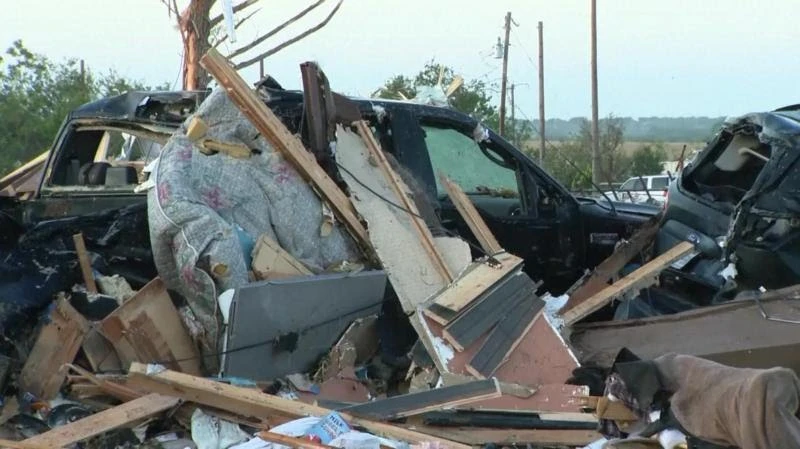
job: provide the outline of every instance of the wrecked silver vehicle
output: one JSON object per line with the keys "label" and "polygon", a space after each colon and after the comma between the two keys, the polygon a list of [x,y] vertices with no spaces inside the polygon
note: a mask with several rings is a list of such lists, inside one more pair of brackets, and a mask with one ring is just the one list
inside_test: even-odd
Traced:
{"label": "wrecked silver vehicle", "polygon": [[[662,252],[674,245],[677,240],[687,240],[696,243],[702,255],[690,270],[700,283],[718,290],[727,279],[731,281],[722,294],[739,289],[778,288],[795,284],[800,278],[800,231],[800,207],[798,162],[800,142],[800,111],[775,111],[744,116],[728,122],[670,189],[663,226],[658,238],[657,251]],[[726,276],[719,274],[729,263],[733,264]]]}
{"label": "wrecked silver vehicle", "polygon": [[[670,187],[664,214],[654,233],[652,252],[654,256],[663,255],[685,242],[693,243],[693,249],[672,262],[629,299],[616,302],[598,311],[573,330],[572,342],[585,360],[606,364],[611,358],[610,348],[623,342],[632,350],[650,357],[670,351],[683,352],[738,366],[771,367],[778,362],[799,370],[797,327],[800,317],[791,299],[797,299],[800,280],[800,204],[798,195],[800,146],[800,110],[789,108],[770,112],[749,114],[726,122],[718,133]],[[736,338],[731,338],[730,329],[736,329]]]}

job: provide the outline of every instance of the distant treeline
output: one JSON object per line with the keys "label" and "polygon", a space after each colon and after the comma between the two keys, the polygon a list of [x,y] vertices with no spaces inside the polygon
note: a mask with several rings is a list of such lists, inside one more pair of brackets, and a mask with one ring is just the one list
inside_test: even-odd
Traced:
{"label": "distant treeline", "polygon": [[[613,119],[622,121],[625,139],[629,141],[700,142],[708,140],[719,128],[725,117],[642,117],[638,118],[626,117],[616,117]],[[573,138],[580,132],[583,117],[567,119],[546,119],[546,133],[549,140],[561,140]],[[539,121],[534,119],[533,124],[538,129]],[[601,124],[607,119],[601,119]]]}

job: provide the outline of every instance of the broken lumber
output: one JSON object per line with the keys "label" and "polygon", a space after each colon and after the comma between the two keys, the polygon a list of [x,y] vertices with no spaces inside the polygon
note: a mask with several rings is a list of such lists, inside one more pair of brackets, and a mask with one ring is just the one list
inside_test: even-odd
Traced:
{"label": "broken lumber", "polygon": [[49,315],[49,319],[41,330],[20,374],[19,384],[21,391],[33,394],[38,400],[48,400],[54,398],[63,384],[66,374],[61,371],[61,366],[74,360],[90,328],[89,323],[81,314],[72,307],[67,298],[62,296],[55,302]]}
{"label": "broken lumber", "polygon": [[200,63],[225,89],[230,99],[252,123],[262,136],[296,168],[303,178],[310,182],[344,223],[357,242],[365,248],[371,248],[367,232],[355,212],[348,198],[305,148],[299,138],[291,134],[285,126],[254,92],[230,65],[228,60],[212,48],[201,58]]}
{"label": "broken lumber", "polygon": [[91,293],[99,293],[94,279],[93,272],[89,256],[85,246],[82,232],[77,234],[73,235],[73,240],[84,283],[88,292]]}
{"label": "broken lumber", "polygon": [[447,428],[415,424],[405,424],[421,432],[475,447],[483,447],[490,444],[500,446],[522,447],[529,445],[536,447],[582,447],[601,438],[601,434],[593,430],[562,430],[540,429],[507,429],[485,428]]}
{"label": "broken lumber", "polygon": [[575,305],[562,315],[565,325],[571,325],[603,307],[615,299],[634,291],[647,287],[653,284],[658,276],[667,266],[694,250],[694,245],[689,242],[682,242],[649,262],[613,284],[608,286],[596,294]]}
{"label": "broken lumber", "polygon": [[[416,205],[409,196],[410,190],[391,167],[378,143],[364,120],[355,122],[357,131],[369,153],[368,160],[376,162],[387,183],[393,191],[408,215],[410,221],[417,233],[417,237],[437,271],[447,283],[453,282],[454,276],[434,242],[433,237],[424,220],[420,215]],[[342,132],[344,128],[339,128],[336,132]]]}
{"label": "broken lumber", "polygon": [[244,144],[222,142],[211,139],[203,139],[196,143],[203,154],[210,155],[217,153],[224,153],[231,157],[239,159],[244,159],[249,158],[252,154],[252,150]]}
{"label": "broken lumber", "polygon": [[171,300],[165,285],[160,278],[155,278],[141,289],[132,297],[103,320],[100,326],[101,334],[109,340],[116,350],[123,365],[128,366],[132,361],[149,362],[158,362],[187,373],[201,374],[198,351]]}
{"label": "broken lumber", "polygon": [[496,379],[489,379],[480,381],[476,381],[414,393],[396,396],[342,408],[339,412],[345,412],[357,416],[379,420],[389,420],[422,414],[428,412],[470,403],[482,400],[498,398],[502,395],[500,387]]}
{"label": "broken lumber", "polygon": [[[733,300],[722,304],[702,307],[674,314],[618,321],[582,323],[573,327],[570,341],[584,363],[595,363],[599,366],[611,366],[621,347],[625,347],[644,360],[649,360],[671,352],[700,357],[730,366],[767,369],[775,366],[775,360],[781,360],[780,365],[800,372],[800,336],[796,324],[776,322],[766,319],[760,314],[765,312],[769,316],[796,320],[800,318],[797,308],[797,301],[800,297],[798,285],[756,295],[741,293]],[[730,338],[732,328],[736,330],[736,338]]]}
{"label": "broken lumber", "polygon": [[518,272],[502,280],[499,285],[494,286],[480,297],[473,301],[468,308],[444,327],[443,336],[457,351],[462,351],[473,343],[500,321],[521,302],[532,297],[535,293],[536,285],[525,273]]}
{"label": "broken lumber", "polygon": [[53,449],[46,446],[29,444],[22,441],[17,441],[2,439],[0,439],[0,448],[5,449]]}
{"label": "broken lumber", "polygon": [[40,447],[57,448],[71,445],[89,438],[152,416],[169,409],[179,404],[180,400],[176,398],[157,394],[150,394],[118,406],[102,411],[87,417],[56,428],[36,436],[26,439],[23,443]]}
{"label": "broken lumber", "polygon": [[266,234],[262,234],[257,241],[252,254],[252,262],[251,266],[257,280],[272,280],[313,274],[308,268],[296,259]]}
{"label": "broken lumber", "polygon": [[561,309],[559,313],[563,314],[572,309],[575,305],[596,294],[609,285],[609,281],[616,277],[621,270],[636,256],[642,252],[654,239],[660,227],[661,213],[649,220],[633,234],[629,240],[621,242],[615,249],[611,255],[604,260],[587,276],[583,277],[570,288],[571,293],[565,305]]}
{"label": "broken lumber", "polygon": [[490,260],[473,262],[465,271],[444,290],[431,299],[423,310],[425,315],[439,324],[446,325],[471,303],[485,293],[494,285],[521,268],[523,260],[509,253],[503,253],[493,258],[500,263],[499,267]]}
{"label": "broken lumber", "polygon": [[271,431],[263,431],[257,433],[258,438],[271,443],[277,443],[282,446],[286,446],[291,448],[304,449],[335,449],[334,447],[313,441],[309,439],[305,438],[294,437],[276,433]]}
{"label": "broken lumber", "polygon": [[578,398],[587,409],[593,410],[594,416],[600,419],[607,419],[617,421],[636,421],[639,419],[631,409],[621,402],[617,401],[610,401],[607,397],[601,396],[583,396]]}
{"label": "broken lumber", "polygon": [[[132,384],[148,390],[176,396],[185,400],[246,416],[263,417],[277,415],[296,417],[312,416],[323,417],[332,410],[263,393],[256,390],[229,385],[211,380],[173,371],[160,369],[134,362],[129,369],[129,377]],[[364,427],[371,433],[413,443],[436,441],[452,449],[470,449],[468,446],[389,424],[367,420],[341,413],[342,417],[352,425]]]}
{"label": "broken lumber", "polygon": [[473,234],[487,255],[494,255],[504,250],[500,245],[472,202],[459,186],[442,173],[439,173],[439,177],[449,197]]}
{"label": "broken lumber", "polygon": [[541,311],[544,306],[544,301],[534,296],[521,302],[499,322],[491,332],[481,347],[465,367],[468,372],[479,378],[486,378],[492,376],[497,370],[508,358],[510,353],[514,351],[531,328],[536,320],[541,316]]}

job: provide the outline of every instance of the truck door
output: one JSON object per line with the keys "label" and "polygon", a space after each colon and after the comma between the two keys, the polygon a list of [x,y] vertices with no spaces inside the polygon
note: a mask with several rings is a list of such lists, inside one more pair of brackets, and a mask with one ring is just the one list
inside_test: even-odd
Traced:
{"label": "truck door", "polygon": [[427,160],[434,175],[436,196],[439,200],[443,225],[476,243],[475,239],[453,205],[439,179],[440,172],[457,183],[472,201],[502,246],[508,251],[525,259],[525,270],[535,279],[545,281],[545,288],[555,293],[565,290],[579,274],[582,267],[582,246],[580,221],[576,201],[570,196],[565,198],[534,168],[531,160],[488,138],[477,143],[471,130],[463,129],[463,124],[423,118],[418,121],[428,155]]}

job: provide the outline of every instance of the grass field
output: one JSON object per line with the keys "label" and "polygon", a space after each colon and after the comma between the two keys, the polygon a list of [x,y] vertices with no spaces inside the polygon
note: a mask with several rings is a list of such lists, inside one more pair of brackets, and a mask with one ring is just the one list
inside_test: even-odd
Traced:
{"label": "grass field", "polygon": [[[623,145],[623,151],[626,155],[630,155],[641,148],[648,145],[654,146],[658,145],[662,145],[667,154],[667,160],[678,160],[685,144],[686,147],[686,156],[690,155],[695,150],[701,149],[705,146],[705,142],[666,142],[644,141],[626,141]],[[539,142],[532,140],[524,143],[523,146],[532,150],[538,149]],[[557,146],[562,142],[555,140],[549,142],[553,145]]]}

